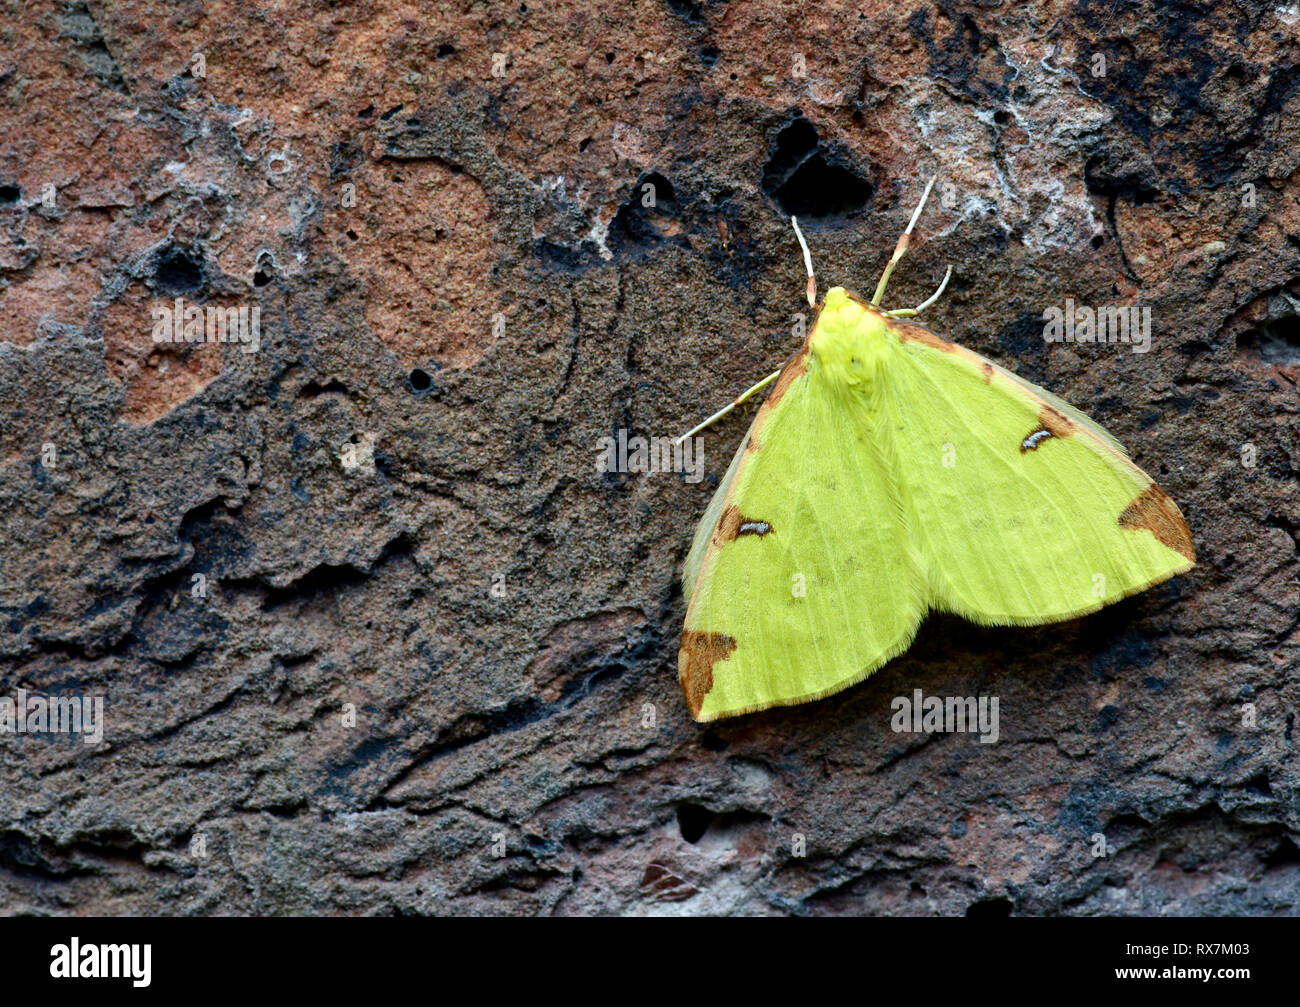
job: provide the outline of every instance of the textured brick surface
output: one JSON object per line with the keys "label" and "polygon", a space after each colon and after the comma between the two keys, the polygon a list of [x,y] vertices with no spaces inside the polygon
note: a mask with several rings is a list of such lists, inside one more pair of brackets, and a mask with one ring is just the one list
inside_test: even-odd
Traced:
{"label": "textured brick surface", "polygon": [[[26,690],[107,698],[105,742],[0,734],[0,909],[7,913],[1294,913],[1300,886],[1297,384],[1300,370],[1300,14],[1270,3],[803,4],[615,1],[592,4],[6,3],[0,34],[0,697]],[[680,566],[697,520],[748,419],[734,415],[705,435],[707,479],[596,472],[601,436],[677,434],[788,357],[804,279],[785,216],[801,213],[824,287],[872,285],[930,172],[941,179],[889,299],[914,304],[954,265],[951,290],[928,314],[928,325],[1067,397],[1111,429],[1184,509],[1201,564],[1191,573],[1079,622],[1035,629],[984,629],[932,616],[910,652],[858,687],[816,704],[699,727],[689,719],[676,682]],[[1152,352],[1044,343],[1041,312],[1064,301],[1151,306]],[[1001,741],[892,733],[890,699],[916,688],[935,695],[999,695]],[[262,347],[154,344],[149,311],[174,299],[261,307]]]}

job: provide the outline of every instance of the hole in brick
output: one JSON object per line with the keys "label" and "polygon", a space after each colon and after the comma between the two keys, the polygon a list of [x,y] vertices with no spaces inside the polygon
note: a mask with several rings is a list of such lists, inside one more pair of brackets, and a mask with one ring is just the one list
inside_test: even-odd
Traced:
{"label": "hole in brick", "polygon": [[873,186],[845,165],[839,155],[823,145],[814,126],[800,115],[778,133],[774,150],[763,171],[762,189],[788,215],[811,217],[827,217],[847,215],[861,209],[873,194]]}
{"label": "hole in brick", "polygon": [[157,286],[165,292],[175,295],[190,293],[200,288],[203,281],[202,267],[200,261],[187,251],[173,247],[163,254],[155,267],[154,280]]}
{"label": "hole in brick", "polygon": [[683,839],[692,844],[697,843],[706,833],[715,816],[712,811],[702,806],[691,803],[683,803],[678,806],[677,815],[680,832]]}
{"label": "hole in brick", "polygon": [[263,287],[270,283],[276,272],[274,257],[267,250],[258,254],[253,281],[255,287]]}
{"label": "hole in brick", "polygon": [[1300,365],[1300,315],[1291,314],[1268,321],[1258,328],[1252,328],[1238,337],[1238,349],[1258,354],[1259,358],[1267,365],[1278,365],[1291,366]]}

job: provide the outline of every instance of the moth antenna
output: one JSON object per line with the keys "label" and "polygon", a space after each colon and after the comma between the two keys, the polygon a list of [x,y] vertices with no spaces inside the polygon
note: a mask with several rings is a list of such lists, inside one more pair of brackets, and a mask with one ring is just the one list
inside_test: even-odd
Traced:
{"label": "moth antenna", "polygon": [[816,284],[813,266],[809,249],[798,225],[796,217],[791,216],[791,222],[802,251],[808,278],[806,290],[806,296],[810,307],[815,307],[816,297]]}
{"label": "moth antenna", "polygon": [[731,403],[716,412],[673,442],[674,446],[682,443],[687,439],[709,426],[770,384],[779,377],[781,371],[779,370],[769,375],[746,391]]}
{"label": "moth antenna", "polygon": [[939,287],[930,297],[914,308],[908,309],[900,309],[884,312],[890,317],[909,317],[917,315],[937,301],[944,291],[951,276],[953,267],[949,266]]}
{"label": "moth antenna", "polygon": [[937,173],[929,179],[919,203],[915,209],[908,225],[898,240],[895,250],[880,279],[874,295],[870,304],[878,307],[884,294],[888,282],[894,269],[909,247],[911,234],[927,201],[932,188],[937,178]]}

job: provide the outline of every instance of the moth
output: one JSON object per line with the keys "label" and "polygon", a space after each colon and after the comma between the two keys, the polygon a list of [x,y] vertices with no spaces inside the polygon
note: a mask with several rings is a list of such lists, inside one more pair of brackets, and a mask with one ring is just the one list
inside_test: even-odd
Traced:
{"label": "moth", "polygon": [[[908,648],[928,610],[951,612],[983,625],[1035,625],[1076,618],[1191,569],[1196,561],[1189,529],[1177,506],[1103,428],[1059,397],[911,321],[942,294],[952,270],[932,297],[915,307],[885,311],[880,305],[889,277],[903,255],[934,181],[932,177],[869,302],[838,286],[829,290],[799,351],[783,366],[685,436],[689,437],[767,386],[771,387],[700,522],[684,566],[683,593],[688,602],[679,652],[679,679],[692,716],[699,722],[815,700],[856,684]],[[807,302],[816,309],[815,280],[807,244],[792,217],[808,272]]]}

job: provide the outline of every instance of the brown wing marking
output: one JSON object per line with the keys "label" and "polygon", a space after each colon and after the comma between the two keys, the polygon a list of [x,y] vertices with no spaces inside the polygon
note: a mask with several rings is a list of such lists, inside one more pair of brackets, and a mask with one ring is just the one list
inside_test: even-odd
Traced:
{"label": "brown wing marking", "polygon": [[1043,441],[1050,438],[1061,438],[1071,436],[1078,427],[1073,421],[1049,404],[1043,404],[1040,409],[1037,428],[1023,439],[1020,448],[1022,454],[1031,450],[1036,450]]}
{"label": "brown wing marking", "polygon": [[1190,562],[1196,562],[1189,530],[1180,512],[1167,495],[1157,486],[1152,484],[1132,501],[1120,515],[1118,521],[1120,527],[1133,530],[1144,529],[1149,530],[1160,543],[1184,555]]}
{"label": "brown wing marking", "polygon": [[810,334],[799,350],[785,365],[763,406],[763,410],[769,410],[775,406],[795,380],[806,372],[806,361],[809,351],[810,341]]}
{"label": "brown wing marking", "polygon": [[[888,329],[902,341],[915,341],[945,352],[961,352],[964,348],[918,324],[904,323],[894,319],[886,317],[885,324]],[[986,382],[990,376],[986,375]]]}
{"label": "brown wing marking", "polygon": [[705,698],[713,687],[713,667],[719,660],[727,660],[737,645],[735,638],[724,634],[692,630],[684,630],[679,655],[679,680],[692,715],[697,721]]}
{"label": "brown wing marking", "polygon": [[736,506],[728,504],[724,509],[712,538],[712,543],[715,548],[719,548],[741,535],[755,535],[760,537],[771,533],[774,529],[769,522],[744,516]]}

